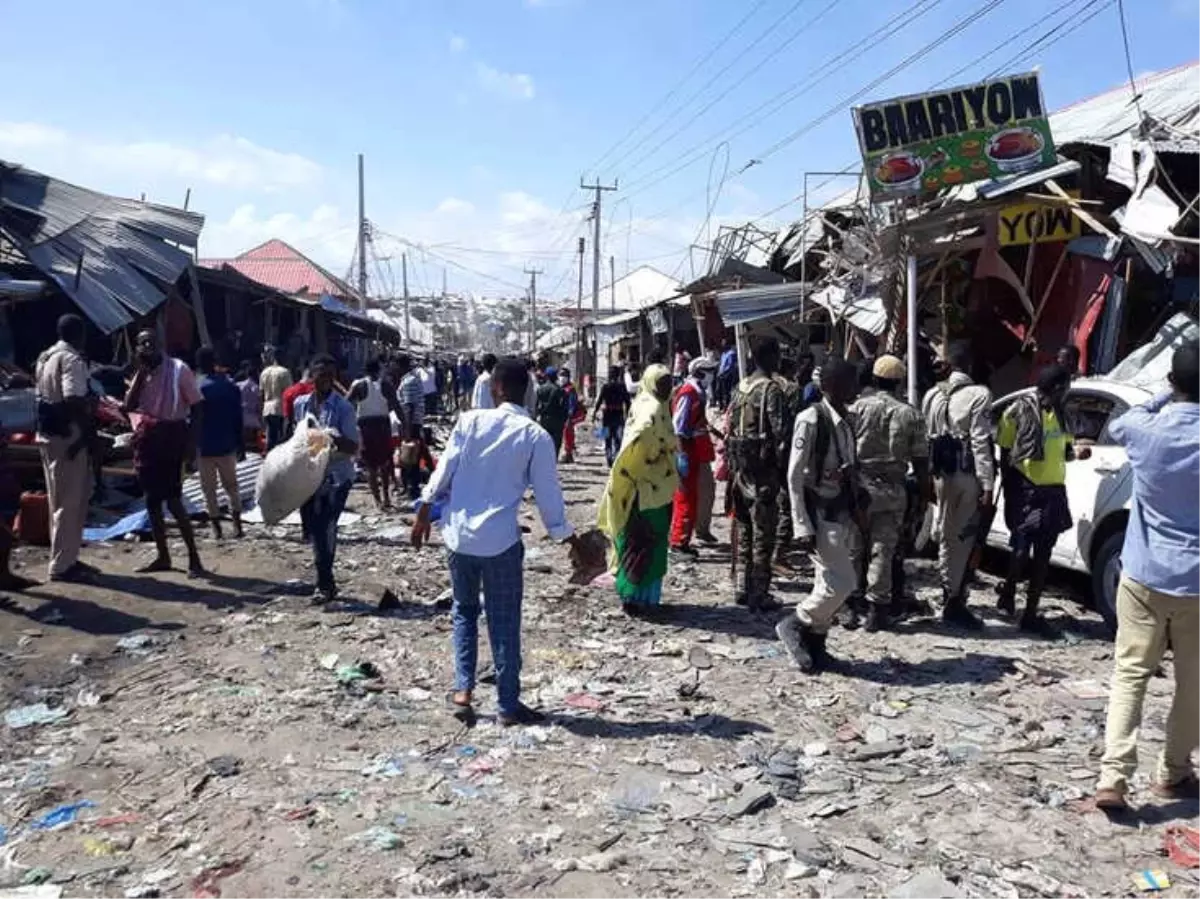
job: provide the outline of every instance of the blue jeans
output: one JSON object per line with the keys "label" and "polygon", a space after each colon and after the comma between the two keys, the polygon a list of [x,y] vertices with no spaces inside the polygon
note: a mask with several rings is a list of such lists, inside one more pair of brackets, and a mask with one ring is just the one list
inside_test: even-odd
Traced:
{"label": "blue jeans", "polygon": [[334,586],[334,564],[337,542],[337,523],[346,503],[352,484],[348,482],[336,486],[327,480],[312,498],[300,508],[302,522],[312,544],[318,588],[330,588]]}
{"label": "blue jeans", "polygon": [[624,426],[624,420],[615,421],[611,420],[602,421],[606,429],[605,444],[605,453],[608,466],[611,468],[620,450],[623,438]]}
{"label": "blue jeans", "polygon": [[486,601],[487,626],[497,678],[498,706],[502,714],[514,714],[519,708],[521,657],[521,611],[523,595],[523,544],[519,541],[507,550],[494,557],[483,557],[449,552],[448,557],[453,593],[453,638],[456,667],[456,691],[472,691],[475,685],[478,653],[478,623],[481,587]]}
{"label": "blue jeans", "polygon": [[285,438],[285,418],[281,415],[267,415],[263,417],[266,433],[266,448],[268,452],[276,446],[283,442]]}

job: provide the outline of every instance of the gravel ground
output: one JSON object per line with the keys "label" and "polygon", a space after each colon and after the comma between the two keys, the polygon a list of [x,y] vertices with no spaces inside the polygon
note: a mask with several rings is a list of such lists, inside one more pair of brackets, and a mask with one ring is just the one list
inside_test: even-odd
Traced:
{"label": "gravel ground", "polygon": [[[625,620],[609,587],[571,587],[565,551],[547,541],[529,505],[524,673],[526,699],[553,714],[547,726],[498,729],[485,685],[478,726],[465,730],[445,710],[452,669],[446,569],[437,545],[415,552],[405,542],[407,515],[375,516],[361,486],[351,503],[365,518],[346,532],[338,563],[346,598],[330,607],[312,607],[301,582],[312,575],[308,552],[295,530],[253,528],[246,541],[202,544],[212,580],[131,574],[147,547],[128,543],[90,547],[84,556],[109,574],[94,586],[45,585],[0,608],[0,675],[5,711],[45,702],[47,723],[0,729],[0,893],[21,886],[30,895],[204,896],[453,895],[1117,896],[1135,894],[1134,873],[1161,869],[1173,882],[1163,895],[1196,895],[1198,878],[1160,855],[1168,825],[1196,825],[1197,805],[1154,801],[1140,774],[1134,814],[1112,821],[1091,808],[1112,652],[1099,617],[1085,610],[1066,581],[1045,604],[1065,635],[1055,643],[1030,639],[996,618],[980,636],[945,630],[933,618],[910,621],[890,635],[835,629],[829,645],[846,661],[840,672],[808,679],[789,665],[767,620],[729,604],[727,542],[670,571],[664,598],[672,613],[661,623]],[[590,526],[604,475],[601,451],[585,437],[580,463],[562,469],[570,516],[577,526]],[[1142,738],[1146,772],[1161,742],[1171,683],[1169,661],[1151,686]],[[934,592],[931,565],[911,562],[918,596]],[[17,560],[27,573],[41,574],[46,552],[23,547]],[[778,590],[789,604],[809,588],[803,572]],[[972,604],[987,609],[991,581],[984,576]],[[398,600],[384,612],[377,606],[386,589]]]}

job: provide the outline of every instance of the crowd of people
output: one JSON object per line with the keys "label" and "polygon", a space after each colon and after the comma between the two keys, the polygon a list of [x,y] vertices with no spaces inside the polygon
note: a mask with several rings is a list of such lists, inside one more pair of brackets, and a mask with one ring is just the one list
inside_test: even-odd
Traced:
{"label": "crowd of people", "polygon": [[[1079,359],[1066,352],[995,419],[990,389],[972,379],[969,354],[953,350],[937,362],[937,381],[916,407],[900,399],[907,364],[891,354],[857,366],[841,359],[786,358],[777,340],[764,338],[753,349],[751,371],[739,378],[735,351],[612,368],[590,411],[609,471],[595,520],[608,539],[616,592],[627,615],[654,619],[663,614],[663,583],[670,565],[718,541],[712,530],[718,482],[726,484],[722,513],[731,519],[732,601],[759,616],[781,610],[771,586],[805,552],[813,567],[812,589],[774,625],[778,638],[800,671],[814,674],[838,665],[826,642],[832,626],[849,608],[869,631],[890,630],[916,606],[904,589],[904,559],[927,508],[935,506],[942,619],[950,627],[979,631],[984,624],[968,603],[968,588],[1001,494],[1012,560],[995,598],[998,610],[1015,617],[1018,588],[1025,583],[1020,629],[1036,636],[1055,635],[1039,610],[1053,545],[1074,520],[1065,486],[1066,466],[1091,452],[1073,439],[1062,405]],[[273,449],[303,421],[328,433],[334,450],[323,484],[301,509],[303,532],[312,545],[317,601],[334,599],[338,521],[361,467],[375,503],[385,511],[400,491],[414,503],[413,545],[423,546],[438,518],[452,585],[456,682],[447,702],[459,717],[474,715],[478,629],[482,596],[495,666],[502,724],[535,723],[541,715],[520,701],[523,553],[519,509],[530,489],[549,538],[569,544],[576,566],[602,567],[594,546],[578,539],[566,515],[558,469],[577,455],[575,428],[587,419],[586,403],[567,370],[489,354],[444,368],[402,353],[372,360],[361,378],[341,387],[333,358],[316,356],[298,379],[266,348],[258,365],[233,366],[202,347],[193,368],[161,351],[154,331],[142,331],[136,340],[136,363],[124,402],[134,427],[135,467],[146,501],[156,552],[143,571],[171,568],[164,509],[176,520],[193,577],[204,573],[192,524],[182,501],[182,474],[194,459],[215,538],[223,537],[218,487],[223,487],[235,535],[242,533],[236,462],[247,448]],[[1116,664],[1098,806],[1121,808],[1136,761],[1136,735],[1147,681],[1169,645],[1174,653],[1177,689],[1158,779],[1165,792],[1195,794],[1189,754],[1197,743],[1200,541],[1198,420],[1200,371],[1195,343],[1175,351],[1169,391],[1114,421],[1109,432],[1127,451],[1136,481],[1119,594]],[[38,358],[38,427],[51,516],[50,580],[88,579],[96,572],[80,560],[92,419],[80,319],[68,315],[59,322],[59,341]],[[429,422],[451,404],[458,414],[438,460]],[[0,586],[21,586],[6,566],[11,536],[0,545]]]}

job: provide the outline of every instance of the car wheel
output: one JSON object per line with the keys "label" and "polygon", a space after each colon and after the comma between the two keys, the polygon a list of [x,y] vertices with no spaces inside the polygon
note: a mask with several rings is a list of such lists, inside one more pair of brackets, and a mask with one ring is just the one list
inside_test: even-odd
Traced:
{"label": "car wheel", "polygon": [[1116,603],[1118,586],[1122,572],[1121,553],[1124,541],[1124,529],[1107,536],[1093,558],[1091,571],[1094,606],[1107,623],[1111,631],[1115,633],[1117,625]]}

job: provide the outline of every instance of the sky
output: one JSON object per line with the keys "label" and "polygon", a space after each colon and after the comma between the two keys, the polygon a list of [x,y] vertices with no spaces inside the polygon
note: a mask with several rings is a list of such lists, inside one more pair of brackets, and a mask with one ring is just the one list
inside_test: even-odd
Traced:
{"label": "sky", "polygon": [[[366,211],[374,232],[368,264],[371,294],[390,295],[400,290],[399,256],[407,250],[412,293],[440,292],[444,269],[450,291],[518,297],[529,280],[524,268],[539,268],[539,296],[567,300],[576,294],[577,238],[586,233],[590,292],[591,226],[580,178],[619,186],[603,197],[601,254],[614,256],[617,276],[644,263],[684,281],[703,273],[706,246],[720,225],[753,221],[769,231],[799,217],[803,173],[852,168],[857,156],[850,102],[876,100],[1038,67],[1045,99],[1051,110],[1128,82],[1116,0],[512,0],[213,0],[185,5],[148,0],[0,1],[7,79],[0,111],[0,158],[102,191],[180,206],[190,188],[190,208],[206,215],[200,256],[227,257],[278,236],[341,275],[349,273],[356,243],[356,154],[365,154]],[[1200,57],[1198,0],[1125,0],[1132,67],[1136,76]],[[812,201],[853,183],[812,177]],[[981,16],[949,33],[977,9]]]}

